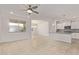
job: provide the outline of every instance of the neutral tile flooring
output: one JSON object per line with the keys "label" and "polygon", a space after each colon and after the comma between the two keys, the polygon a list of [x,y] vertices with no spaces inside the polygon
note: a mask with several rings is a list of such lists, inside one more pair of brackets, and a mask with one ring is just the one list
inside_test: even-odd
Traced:
{"label": "neutral tile flooring", "polygon": [[28,54],[26,55],[31,54],[36,54],[34,55],[38,54],[37,55],[39,54],[44,55],[45,54],[49,55],[52,54],[50,55],[54,54],[52,55],[56,54],[54,55],[59,54],[57,55],[66,54],[73,54],[71,55],[75,54],[79,54],[79,40],[75,40],[71,41],[74,43],[71,43],[71,44],[59,41],[56,41],[52,39],[50,39],[47,37],[41,36],[39,35],[35,36],[37,35],[33,36],[33,39],[32,40],[28,40],[26,39],[18,41],[12,42],[0,43],[0,54],[3,55],[11,55],[9,54],[14,55],[12,54],[16,55],[20,54],[21,55]]}

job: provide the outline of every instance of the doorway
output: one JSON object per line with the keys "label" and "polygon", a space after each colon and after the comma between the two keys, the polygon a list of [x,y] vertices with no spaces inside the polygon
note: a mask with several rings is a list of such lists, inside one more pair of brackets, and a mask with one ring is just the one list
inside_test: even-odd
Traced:
{"label": "doorway", "polygon": [[32,36],[38,35],[45,36],[49,36],[49,29],[48,22],[43,20],[32,20],[31,24],[32,22],[32,27],[31,25],[32,29]]}

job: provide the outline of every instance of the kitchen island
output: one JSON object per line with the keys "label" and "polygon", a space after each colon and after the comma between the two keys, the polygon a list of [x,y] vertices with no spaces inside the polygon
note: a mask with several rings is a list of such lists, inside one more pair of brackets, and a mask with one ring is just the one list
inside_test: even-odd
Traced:
{"label": "kitchen island", "polygon": [[53,40],[61,41],[69,43],[71,43],[72,37],[71,33],[52,33],[52,36]]}

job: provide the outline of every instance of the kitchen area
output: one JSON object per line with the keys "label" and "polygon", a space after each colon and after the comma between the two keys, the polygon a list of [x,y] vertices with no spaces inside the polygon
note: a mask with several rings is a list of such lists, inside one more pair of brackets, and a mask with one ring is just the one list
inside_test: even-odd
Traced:
{"label": "kitchen area", "polygon": [[59,41],[67,42],[68,43],[72,43],[73,38],[74,40],[77,39],[79,40],[79,28],[78,24],[79,26],[79,21],[77,20],[71,21],[73,20],[55,20],[53,24],[52,25],[52,29],[53,29],[55,30],[51,32],[51,35],[52,39]]}

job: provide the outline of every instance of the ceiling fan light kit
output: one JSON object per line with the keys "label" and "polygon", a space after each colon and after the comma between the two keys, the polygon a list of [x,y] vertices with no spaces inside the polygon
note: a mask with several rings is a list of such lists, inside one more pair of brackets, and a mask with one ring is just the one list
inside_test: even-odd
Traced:
{"label": "ceiling fan light kit", "polygon": [[32,8],[32,5],[28,5],[28,9],[24,10],[29,14],[35,13],[38,14],[40,13],[34,10],[37,9],[39,7],[37,6],[33,6]]}

